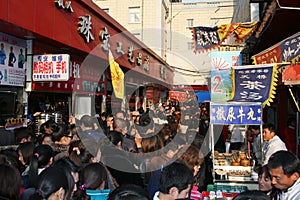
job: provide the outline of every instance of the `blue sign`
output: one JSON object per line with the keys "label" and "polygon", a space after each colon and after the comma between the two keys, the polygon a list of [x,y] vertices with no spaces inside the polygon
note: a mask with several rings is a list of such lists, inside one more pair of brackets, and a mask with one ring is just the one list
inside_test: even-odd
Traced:
{"label": "blue sign", "polygon": [[230,102],[228,103],[211,103],[210,106],[210,123],[213,124],[224,124],[222,125],[229,124],[227,125],[232,124],[253,125],[261,125],[262,123],[262,107],[261,103],[237,102]]}
{"label": "blue sign", "polygon": [[259,102],[264,103],[268,100],[270,96],[273,83],[275,80],[275,78],[273,79],[275,71],[273,70],[274,66],[270,65],[268,66],[243,67],[233,68],[234,74],[233,82],[234,88],[233,87],[234,94],[233,101],[255,102]]}

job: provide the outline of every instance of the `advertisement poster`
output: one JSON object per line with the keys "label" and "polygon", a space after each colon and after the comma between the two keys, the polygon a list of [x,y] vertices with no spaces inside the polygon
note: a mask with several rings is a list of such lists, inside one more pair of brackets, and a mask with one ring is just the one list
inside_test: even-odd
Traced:
{"label": "advertisement poster", "polygon": [[240,51],[215,51],[211,53],[211,101],[216,102],[225,102],[229,100],[230,100],[231,93],[232,89],[232,81],[231,76],[232,70],[231,70],[233,66],[237,66],[241,65],[241,60]]}
{"label": "advertisement poster", "polygon": [[26,40],[24,40],[2,33],[0,33],[0,85],[19,86],[24,86],[25,78],[26,46]]}

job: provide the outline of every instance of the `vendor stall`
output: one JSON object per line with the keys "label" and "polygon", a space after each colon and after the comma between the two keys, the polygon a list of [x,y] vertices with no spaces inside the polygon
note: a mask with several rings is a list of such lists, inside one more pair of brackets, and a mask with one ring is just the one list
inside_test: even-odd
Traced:
{"label": "vendor stall", "polygon": [[[210,103],[210,113],[211,133],[210,142],[212,151],[213,167],[213,177],[215,185],[230,186],[234,186],[238,187],[243,186],[247,186],[247,189],[258,189],[257,175],[254,171],[254,167],[255,163],[254,159],[250,155],[250,147],[246,141],[244,147],[239,150],[235,150],[229,151],[228,149],[224,152],[215,151],[215,145],[219,136],[221,136],[221,132],[219,135],[214,132],[214,126],[219,125],[236,125],[240,127],[243,125],[246,131],[247,125],[259,125],[262,133],[262,107],[261,103],[251,102],[227,102],[225,103]],[[260,141],[263,141],[261,133]]]}

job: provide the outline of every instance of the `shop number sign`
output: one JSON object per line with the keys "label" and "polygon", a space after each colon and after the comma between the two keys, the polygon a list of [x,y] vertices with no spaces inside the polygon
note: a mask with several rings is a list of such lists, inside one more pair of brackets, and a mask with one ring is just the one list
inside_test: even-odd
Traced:
{"label": "shop number sign", "polygon": [[229,102],[227,103],[211,103],[210,108],[210,123],[213,124],[239,124],[258,125],[262,124],[262,107],[261,103],[239,102]]}
{"label": "shop number sign", "polygon": [[69,71],[70,60],[70,56],[67,54],[49,54],[47,55],[35,55],[33,59],[33,80],[36,81],[68,81],[70,76]]}

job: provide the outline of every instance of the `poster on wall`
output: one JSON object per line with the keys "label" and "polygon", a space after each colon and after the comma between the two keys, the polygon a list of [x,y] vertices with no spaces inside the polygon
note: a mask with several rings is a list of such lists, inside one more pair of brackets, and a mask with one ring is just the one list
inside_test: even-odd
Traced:
{"label": "poster on wall", "polygon": [[24,86],[25,78],[26,46],[26,40],[23,40],[0,32],[0,85],[19,86]]}

